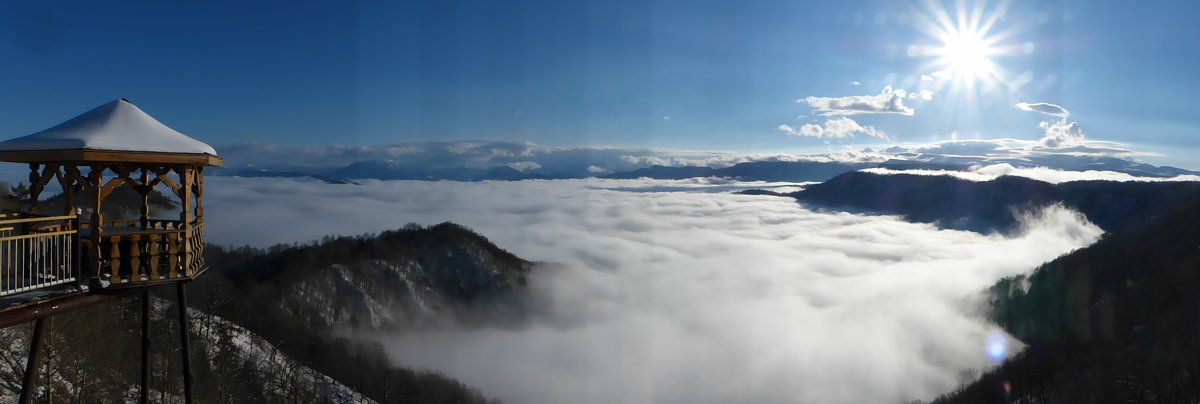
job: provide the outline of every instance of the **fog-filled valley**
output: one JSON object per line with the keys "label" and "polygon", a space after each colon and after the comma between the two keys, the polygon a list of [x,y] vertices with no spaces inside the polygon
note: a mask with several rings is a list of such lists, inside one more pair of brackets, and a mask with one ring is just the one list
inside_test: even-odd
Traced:
{"label": "fog-filled valley", "polygon": [[[671,181],[639,180],[572,180],[468,183],[449,182],[369,181],[358,187],[307,180],[211,178],[207,204],[212,213],[210,242],[260,245],[311,240],[327,234],[354,234],[399,227],[406,223],[431,224],[447,220],[467,226],[520,257],[539,262],[528,276],[524,318],[498,324],[444,324],[387,330],[358,329],[356,337],[382,343],[396,364],[438,370],[505,402],[893,402],[931,398],[966,382],[962,375],[988,368],[1023,345],[986,320],[980,292],[1002,277],[1023,273],[1046,261],[1095,241],[1102,231],[1078,214],[1059,206],[1018,214],[1021,230],[1009,236],[940,229],[891,217],[818,210],[786,198],[732,194],[737,190],[787,185],[706,179]],[[287,231],[272,229],[269,223],[288,223]]]}
{"label": "fog-filled valley", "polygon": [[[842,174],[822,183],[743,181],[716,177],[677,179],[584,179],[460,182],[216,176],[207,179],[207,275],[191,284],[196,301],[188,317],[200,347],[201,401],[249,398],[263,402],[555,403],[560,402],[984,402],[1004,399],[1087,398],[1090,385],[1116,379],[1141,390],[1112,390],[1114,397],[1185,397],[1192,380],[1170,378],[1188,372],[1189,331],[1179,318],[1187,318],[1196,233],[1186,226],[1195,215],[1196,182],[1134,177],[1132,181],[1107,181],[1104,173],[1051,183],[1020,176],[966,179],[949,171],[870,169]],[[124,365],[99,384],[87,375],[135,348],[136,334],[116,324],[136,320],[137,299],[123,298],[61,316],[67,327],[51,335],[50,356],[72,359],[80,371],[48,374],[58,397],[84,401],[129,399],[133,368]],[[181,388],[166,369],[178,366],[178,348],[160,345],[153,355],[152,392],[165,401],[178,399]],[[21,368],[16,349],[0,359],[0,399],[14,397]],[[176,302],[160,287],[152,292],[155,321],[162,322]],[[128,214],[137,197],[120,187],[107,214]],[[0,332],[0,342],[16,347],[30,340],[27,327]],[[157,193],[152,210],[176,209],[179,201]],[[0,201],[19,207],[20,184]],[[1138,251],[1156,251],[1152,259],[1138,258]],[[154,333],[173,335],[164,323]]]}

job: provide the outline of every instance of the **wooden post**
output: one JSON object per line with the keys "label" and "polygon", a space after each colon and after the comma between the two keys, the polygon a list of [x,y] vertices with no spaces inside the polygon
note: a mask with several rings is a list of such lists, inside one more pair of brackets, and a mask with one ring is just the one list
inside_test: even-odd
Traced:
{"label": "wooden post", "polygon": [[77,172],[77,168],[71,164],[64,164],[61,169],[61,173],[56,173],[59,183],[63,190],[65,198],[64,210],[66,215],[72,215],[76,214],[75,194],[75,184],[78,179]]}
{"label": "wooden post", "polygon": [[101,275],[102,269],[100,265],[102,254],[101,244],[103,219],[101,213],[101,206],[103,182],[103,173],[104,167],[101,165],[91,165],[88,177],[88,183],[93,189],[94,200],[91,221],[92,254],[89,258],[98,281],[102,281]]}
{"label": "wooden post", "polygon": [[40,214],[40,209],[39,204],[40,194],[51,179],[55,178],[59,168],[58,164],[45,164],[39,176],[38,171],[38,163],[30,163],[31,170],[29,177],[31,182],[29,190],[30,194],[30,212],[34,214]]}
{"label": "wooden post", "polygon": [[44,355],[44,344],[46,325],[49,320],[48,318],[38,318],[35,322],[31,345],[21,392],[19,399],[19,403],[24,404],[30,404],[36,394],[35,387],[38,378],[42,360]]}
{"label": "wooden post", "polygon": [[186,404],[191,404],[195,403],[193,391],[193,378],[191,370],[190,358],[189,329],[189,321],[187,311],[188,303],[187,305],[186,282],[179,282],[177,285],[180,337],[182,353],[182,361],[184,381],[184,396]]}
{"label": "wooden post", "polygon": [[191,204],[193,180],[193,173],[194,171],[192,166],[184,166],[180,172],[181,182],[181,190],[180,194],[182,209],[180,215],[181,226],[184,231],[181,234],[181,258],[182,264],[181,276],[191,276],[193,268],[189,268],[191,261],[192,250],[188,239],[190,234],[192,206]]}
{"label": "wooden post", "polygon": [[30,213],[35,214],[41,213],[39,211],[38,201],[41,189],[38,185],[40,183],[39,168],[39,163],[29,163],[30,172],[28,176],[30,183],[29,189],[30,207]]}
{"label": "wooden post", "polygon": [[143,289],[142,297],[141,352],[141,381],[140,402],[143,404],[148,404],[149,400],[150,362],[150,313],[151,303],[149,287]]}
{"label": "wooden post", "polygon": [[195,219],[197,223],[201,223],[204,216],[203,200],[204,184],[204,166],[199,166],[195,168],[195,196],[196,200],[195,213]]}
{"label": "wooden post", "polygon": [[140,191],[142,197],[141,212],[141,229],[145,230],[149,227],[150,217],[150,205],[149,200],[152,189],[149,185],[150,179],[148,168],[142,167],[139,187],[136,188]]}

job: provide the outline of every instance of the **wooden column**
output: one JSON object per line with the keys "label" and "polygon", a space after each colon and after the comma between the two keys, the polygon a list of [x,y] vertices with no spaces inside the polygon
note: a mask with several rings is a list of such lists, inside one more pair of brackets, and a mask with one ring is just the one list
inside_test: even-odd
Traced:
{"label": "wooden column", "polygon": [[77,190],[77,186],[83,182],[77,167],[72,164],[65,164],[61,166],[61,170],[56,170],[56,174],[60,185],[63,189],[65,199],[64,210],[64,214],[68,215],[72,215],[76,214],[76,207],[75,194]]}
{"label": "wooden column", "polygon": [[145,404],[149,404],[149,398],[150,364],[151,360],[150,355],[150,314],[151,302],[149,288],[143,288],[142,298],[141,331],[141,380],[140,403]]}
{"label": "wooden column", "polygon": [[142,166],[139,186],[136,188],[142,196],[142,202],[140,210],[140,219],[141,229],[144,230],[148,229],[150,220],[150,205],[149,200],[152,189],[150,186],[150,177],[148,168]]}
{"label": "wooden column", "polygon": [[22,404],[30,404],[36,394],[36,385],[41,365],[44,355],[44,345],[46,326],[49,318],[38,318],[35,322],[31,345],[20,396],[18,402]]}
{"label": "wooden column", "polygon": [[178,304],[179,318],[179,327],[182,355],[182,362],[184,381],[184,396],[186,404],[191,404],[195,403],[193,391],[193,376],[191,370],[190,357],[189,330],[190,326],[187,311],[188,307],[186,289],[186,281],[177,283]]}
{"label": "wooden column", "polygon": [[30,212],[36,215],[40,213],[39,201],[41,192],[51,179],[55,178],[58,171],[58,165],[47,163],[42,169],[39,176],[38,169],[39,163],[30,163],[30,171],[29,178],[31,182],[29,190],[30,194]]}
{"label": "wooden column", "polygon": [[195,170],[195,196],[196,200],[195,215],[195,221],[198,223],[202,223],[204,215],[203,201],[204,185],[204,167],[198,166]]}
{"label": "wooden column", "polygon": [[103,175],[104,167],[100,165],[91,165],[88,177],[88,183],[91,188],[94,199],[92,216],[90,221],[91,227],[91,242],[92,246],[89,261],[93,265],[97,279],[101,280],[101,250],[102,230],[103,220],[101,212],[101,206],[103,186]]}
{"label": "wooden column", "polygon": [[29,189],[30,207],[30,213],[35,214],[40,213],[38,203],[41,189],[38,185],[40,182],[39,170],[40,163],[29,163],[30,172],[28,176],[30,183]]}
{"label": "wooden column", "polygon": [[181,224],[183,231],[180,237],[181,245],[181,265],[180,276],[191,276],[193,268],[190,268],[192,250],[190,245],[189,238],[191,227],[191,219],[192,207],[191,200],[192,196],[193,174],[193,166],[183,166],[179,172],[181,180],[181,190],[180,195],[182,207],[180,215]]}

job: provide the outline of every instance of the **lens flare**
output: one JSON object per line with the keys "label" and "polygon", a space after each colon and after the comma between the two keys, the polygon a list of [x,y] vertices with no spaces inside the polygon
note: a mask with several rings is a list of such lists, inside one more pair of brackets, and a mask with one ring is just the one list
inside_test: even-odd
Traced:
{"label": "lens flare", "polygon": [[1007,350],[1007,338],[999,333],[993,333],[988,338],[986,344],[986,352],[989,358],[996,362],[1000,362],[1005,359]]}

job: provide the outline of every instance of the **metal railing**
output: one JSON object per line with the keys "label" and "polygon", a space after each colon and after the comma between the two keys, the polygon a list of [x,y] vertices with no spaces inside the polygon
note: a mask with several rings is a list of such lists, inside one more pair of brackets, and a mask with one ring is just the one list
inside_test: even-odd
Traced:
{"label": "metal railing", "polygon": [[78,281],[78,219],[75,215],[50,217],[20,214],[0,214],[0,297]]}

